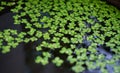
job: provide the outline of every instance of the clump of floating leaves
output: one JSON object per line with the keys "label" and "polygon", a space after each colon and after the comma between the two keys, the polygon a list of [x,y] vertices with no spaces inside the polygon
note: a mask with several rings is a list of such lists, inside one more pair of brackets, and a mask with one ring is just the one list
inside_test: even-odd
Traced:
{"label": "clump of floating leaves", "polygon": [[[39,52],[36,57],[35,60],[36,63],[42,63],[40,64],[45,65],[50,62],[54,63],[57,66],[61,66],[66,63],[72,64],[71,65],[70,64],[71,68],[75,73],[83,72],[85,70],[92,70],[98,68],[100,69],[102,73],[109,73],[108,66],[110,66],[114,69],[114,73],[120,73],[120,62],[119,64],[120,58],[120,10],[110,5],[109,5],[105,2],[98,0],[29,0],[27,1],[19,0],[16,4],[15,8],[11,9],[11,13],[12,12],[16,14],[13,16],[15,25],[23,25],[24,27],[27,31],[23,31],[18,33],[17,30],[7,29],[2,32],[1,30],[0,35],[0,46],[2,53],[6,53],[9,52],[11,47],[14,48],[22,42],[28,43],[31,42],[35,43],[35,42],[39,40],[40,42],[35,45],[36,52]],[[3,42],[7,42],[4,45]],[[28,36],[30,37],[26,37],[26,35]]]}

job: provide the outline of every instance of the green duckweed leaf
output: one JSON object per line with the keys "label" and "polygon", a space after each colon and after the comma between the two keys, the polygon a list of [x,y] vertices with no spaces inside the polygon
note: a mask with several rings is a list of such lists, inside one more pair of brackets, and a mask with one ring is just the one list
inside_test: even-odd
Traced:
{"label": "green duckweed leaf", "polygon": [[63,60],[58,57],[55,57],[55,59],[51,61],[55,64],[57,65],[55,66],[61,66],[63,62]]}

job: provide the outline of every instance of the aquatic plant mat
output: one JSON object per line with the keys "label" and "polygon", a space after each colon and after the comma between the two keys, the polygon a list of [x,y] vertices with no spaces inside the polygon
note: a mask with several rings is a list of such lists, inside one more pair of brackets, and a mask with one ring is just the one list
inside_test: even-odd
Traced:
{"label": "aquatic plant mat", "polygon": [[[120,73],[120,10],[110,5],[108,5],[104,2],[99,0],[30,0],[26,1],[20,0],[17,2],[7,2],[3,1],[1,2],[0,11],[4,10],[5,5],[6,6],[11,6],[15,5],[15,7],[10,10],[10,11],[16,15],[13,16],[14,20],[14,24],[17,26],[20,25],[24,28],[22,32],[18,32],[17,30],[13,29],[5,29],[4,31],[0,31],[0,49],[3,54],[10,52],[11,47],[12,48],[16,48],[20,43],[34,43],[28,46],[30,46],[35,50],[34,52],[35,58],[35,62],[43,65],[47,65],[47,64],[52,62],[54,64],[59,67],[64,65],[68,65],[69,63],[69,67],[76,73],[79,73],[84,71],[85,70],[89,70],[100,69],[101,73]],[[5,24],[0,24],[3,25]]]}

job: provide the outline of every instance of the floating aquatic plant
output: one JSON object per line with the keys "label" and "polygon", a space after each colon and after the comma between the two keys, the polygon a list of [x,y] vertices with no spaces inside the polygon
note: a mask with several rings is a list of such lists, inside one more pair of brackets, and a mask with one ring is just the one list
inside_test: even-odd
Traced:
{"label": "floating aquatic plant", "polygon": [[[6,53],[9,52],[11,47],[15,48],[19,43],[24,42],[26,43],[31,42],[35,43],[36,41],[40,40],[40,42],[36,47],[36,52],[40,52],[39,53],[35,59],[35,62],[44,65],[48,64],[49,62],[53,62],[56,66],[60,66],[68,61],[71,65],[71,69],[75,72],[77,73],[82,72],[87,69],[90,70],[97,69],[95,68],[100,68],[101,72],[103,73],[107,73],[110,71],[105,67],[108,65],[112,65],[113,68],[115,73],[119,73],[120,67],[116,64],[120,59],[119,54],[120,56],[120,11],[116,8],[110,5],[108,5],[104,2],[99,0],[66,0],[40,0],[42,1],[36,0],[31,0],[25,1],[21,0],[17,2],[17,6],[11,10],[14,14],[15,12],[15,16],[13,16],[14,20],[14,24],[23,25],[26,30],[24,33],[24,31],[20,33],[16,33],[15,30],[10,29],[9,31],[7,30],[0,32],[0,47],[2,51],[2,53]],[[7,42],[9,44],[3,44],[3,41]],[[12,36],[12,34],[17,36],[16,37]],[[2,38],[6,36],[8,37],[6,38]],[[30,37],[26,37],[26,35],[28,36]],[[12,42],[13,46],[10,42]]]}
{"label": "floating aquatic plant", "polygon": [[9,7],[15,5],[15,2],[10,2],[4,1],[0,1],[0,11],[4,10],[6,8],[4,7]]}

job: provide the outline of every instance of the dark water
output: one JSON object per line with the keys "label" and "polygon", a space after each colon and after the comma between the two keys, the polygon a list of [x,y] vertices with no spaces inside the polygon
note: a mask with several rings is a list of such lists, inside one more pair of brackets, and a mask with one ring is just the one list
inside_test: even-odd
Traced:
{"label": "dark water", "polygon": [[[54,65],[51,63],[45,66],[43,66],[39,64],[35,64],[34,60],[34,56],[33,49],[30,47],[34,47],[34,44],[32,43],[25,44],[21,43],[19,46],[14,49],[11,49],[11,52],[7,54],[1,54],[0,52],[0,73],[75,73],[68,67],[70,66],[63,65],[63,66],[58,68]],[[3,31],[5,29],[15,29],[19,31],[19,32],[23,31],[22,26],[18,25],[14,25],[13,22],[14,22],[12,16],[15,14],[8,12],[6,13],[4,13],[0,14],[0,31]],[[106,58],[109,59],[112,57],[111,53],[110,53],[103,49],[105,48],[102,46],[98,46],[97,50],[101,53],[106,55]],[[87,70],[82,73],[101,73],[99,69],[94,69],[96,70],[87,71],[89,70]],[[110,66],[106,67],[108,68],[110,72],[108,73],[113,73],[113,71]],[[88,41],[84,41],[85,45],[89,45],[89,42]],[[96,18],[95,21],[97,22]]]}
{"label": "dark water", "polygon": [[[13,47],[11,50],[12,51],[6,54],[4,54],[0,53],[0,73],[62,73],[60,72],[65,73],[73,73],[69,68],[68,71],[65,67],[64,69],[62,68],[58,68],[54,65],[53,64],[49,64],[45,66],[43,66],[39,64],[35,64],[33,61],[32,56],[31,58],[32,53],[29,51],[30,49],[28,45],[30,45],[30,43],[26,45],[22,44],[19,45],[19,46],[14,49]],[[19,25],[15,25],[13,24],[13,20],[12,16],[15,14],[11,13],[3,13],[5,14],[0,14],[0,31],[2,31],[6,29],[15,29],[19,31],[19,32],[22,31],[22,27]],[[28,50],[24,48],[29,48]]]}
{"label": "dark water", "polygon": [[[0,73],[75,73],[69,68],[67,67],[69,66],[63,66],[59,68],[54,65],[51,63],[45,66],[43,66],[39,64],[35,64],[34,60],[33,62],[33,57],[34,57],[31,51],[32,51],[32,48],[29,47],[33,46],[32,43],[27,43],[29,44],[24,45],[26,44],[21,44],[17,47],[15,49],[11,49],[11,52],[7,54],[1,54],[0,52]],[[12,13],[5,13],[1,15],[0,18],[0,31],[3,31],[5,29],[15,29],[19,31],[19,32],[22,31],[22,27],[19,25],[15,25],[13,24],[13,20],[12,16],[15,14]],[[97,70],[85,71],[82,73],[100,73],[99,69],[95,69]],[[29,46],[30,45],[32,46]]]}
{"label": "dark water", "polygon": [[[39,64],[35,64],[33,60],[33,56],[31,52],[32,49],[28,47],[32,47],[28,45],[30,45],[30,43],[26,45],[21,43],[21,44],[14,49],[11,49],[11,52],[7,54],[1,54],[0,52],[0,73],[73,73],[75,72],[71,71],[71,69],[65,66],[58,68],[54,65],[52,64],[51,63],[45,66],[43,66]],[[7,11],[9,10],[5,11],[6,12],[8,13],[1,13],[0,11],[0,31],[3,31],[5,29],[17,29],[19,32],[22,31],[22,26],[18,25],[14,25],[13,22],[13,18],[11,17],[15,14],[10,13]],[[108,52],[107,52],[103,49],[104,48],[100,46],[100,47],[97,48],[97,50],[101,53],[105,54],[108,59],[112,57],[112,55]],[[99,69],[97,69],[95,70],[87,71],[87,70],[82,73],[101,73]],[[106,67],[108,68],[110,72],[108,73],[114,73],[111,67],[109,66]],[[117,3],[119,6],[118,8],[120,8],[120,5]],[[113,1],[111,0],[106,0],[109,1]],[[8,1],[10,0],[6,0]]]}
{"label": "dark water", "polygon": [[[25,67],[25,53],[23,48],[24,48],[23,44],[20,44],[19,47],[18,45],[16,49],[11,49],[11,52],[6,54],[1,54],[0,52],[0,73],[24,73]],[[6,13],[0,16],[0,31],[3,31],[5,29],[18,29],[16,30],[21,31],[21,26],[14,26],[13,23],[12,15],[14,14],[11,13]]]}
{"label": "dark water", "polygon": [[[52,64],[51,63],[45,66],[43,66],[39,64],[35,64],[32,57],[32,53],[29,51],[27,51],[31,49],[27,46],[31,44],[23,45],[25,44],[21,44],[17,47],[10,50],[12,51],[6,54],[1,54],[0,52],[0,73],[73,73],[75,72],[71,71],[71,69],[65,66],[58,68],[54,65]],[[5,29],[15,29],[19,31],[19,32],[22,31],[22,27],[19,25],[15,25],[13,24],[13,20],[12,16],[15,14],[12,13],[3,13],[5,14],[1,14],[0,17],[0,31],[3,31]],[[96,70],[92,71],[86,71],[82,73],[100,73],[99,70]],[[29,48],[28,50],[25,48]]]}

